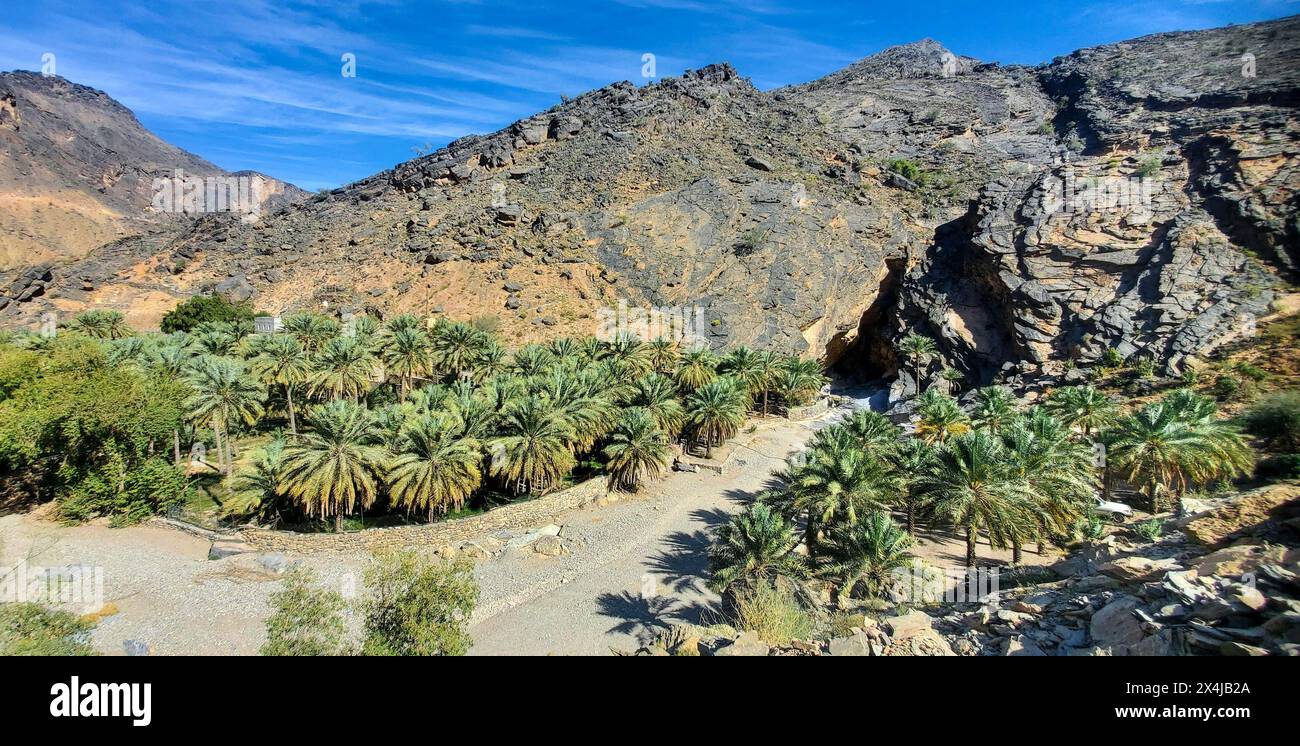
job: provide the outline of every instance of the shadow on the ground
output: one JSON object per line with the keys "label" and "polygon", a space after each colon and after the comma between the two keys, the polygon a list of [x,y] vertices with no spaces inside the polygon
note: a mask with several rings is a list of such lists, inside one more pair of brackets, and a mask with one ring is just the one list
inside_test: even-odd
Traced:
{"label": "shadow on the ground", "polygon": [[625,591],[621,593],[604,593],[597,597],[597,612],[601,615],[620,620],[607,631],[632,635],[641,644],[648,644],[662,631],[666,630],[674,623],[703,624],[717,612],[711,605],[697,602],[685,602],[671,597],[658,595],[644,596]]}

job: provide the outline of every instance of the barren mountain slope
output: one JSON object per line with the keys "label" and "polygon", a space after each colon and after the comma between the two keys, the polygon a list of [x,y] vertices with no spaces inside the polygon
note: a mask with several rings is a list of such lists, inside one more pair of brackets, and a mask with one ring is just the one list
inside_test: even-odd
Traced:
{"label": "barren mountain slope", "polygon": [[[132,112],[103,92],[69,82],[60,77],[20,71],[0,74],[0,269],[81,258],[95,248],[127,235],[175,228],[178,219],[150,211],[153,179],[171,177],[177,169],[195,176],[227,175],[221,168],[165,142],[141,126]],[[263,182],[262,197],[276,204],[306,195],[289,185],[252,173]]]}

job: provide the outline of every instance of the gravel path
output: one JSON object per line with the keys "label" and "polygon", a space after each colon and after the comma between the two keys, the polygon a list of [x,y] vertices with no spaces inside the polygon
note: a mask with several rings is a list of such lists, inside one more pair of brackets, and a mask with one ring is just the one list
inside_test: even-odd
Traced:
{"label": "gravel path", "polygon": [[707,567],[706,552],[713,529],[765,487],[770,474],[783,466],[784,458],[801,448],[814,431],[811,425],[771,419],[740,440],[725,475],[709,472],[669,474],[646,490],[647,496],[630,498],[616,504],[576,511],[565,519],[562,535],[572,554],[556,560],[529,553],[506,554],[477,567],[483,595],[471,629],[475,642],[472,655],[608,654],[611,648],[632,650],[656,629],[674,621],[698,622],[711,616],[717,597],[702,585]]}

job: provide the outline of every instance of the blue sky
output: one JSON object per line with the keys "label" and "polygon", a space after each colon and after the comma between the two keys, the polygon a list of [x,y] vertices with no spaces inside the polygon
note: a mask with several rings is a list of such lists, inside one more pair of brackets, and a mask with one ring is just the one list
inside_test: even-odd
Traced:
{"label": "blue sky", "polygon": [[[441,145],[461,135],[493,131],[558,102],[561,94],[573,95],[622,79],[644,84],[642,55],[654,53],[659,77],[727,60],[762,89],[811,80],[894,44],[934,37],[956,53],[1004,63],[1039,63],[1075,49],[1160,31],[1195,29],[1281,17],[1300,12],[1300,0],[1128,0],[1121,2],[1030,2],[1003,0],[851,2],[804,0],[619,0],[611,2],[520,0],[350,0],[222,0],[218,2],[10,0],[0,19],[0,70],[40,68],[43,53],[54,53],[59,75],[107,92],[135,111],[147,128],[229,170],[256,169],[312,189],[345,184],[413,157],[415,147]],[[345,52],[356,57],[356,78],[341,75]]]}

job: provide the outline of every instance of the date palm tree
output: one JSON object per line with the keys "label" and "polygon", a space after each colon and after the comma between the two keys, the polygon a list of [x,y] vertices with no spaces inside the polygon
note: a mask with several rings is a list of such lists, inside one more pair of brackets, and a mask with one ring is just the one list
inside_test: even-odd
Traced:
{"label": "date palm tree", "polygon": [[606,344],[607,358],[620,364],[621,368],[630,378],[635,379],[654,370],[652,359],[651,350],[645,342],[636,335],[624,332],[616,335]]}
{"label": "date palm tree", "polygon": [[913,540],[883,511],[875,511],[858,523],[838,526],[831,532],[826,562],[821,571],[839,582],[837,598],[841,607],[845,606],[855,587],[861,582],[868,597],[878,598],[890,589],[894,571],[910,565],[912,558],[910,550]]}
{"label": "date palm tree", "polygon": [[214,433],[222,475],[229,475],[231,463],[228,428],[231,423],[240,422],[251,425],[262,415],[266,392],[238,363],[229,359],[209,357],[202,359],[192,366],[186,380],[194,392],[184,404],[190,418],[196,422],[209,422]]}
{"label": "date palm tree", "polygon": [[658,428],[671,438],[675,438],[681,432],[686,420],[686,414],[677,396],[678,390],[672,379],[663,374],[653,373],[639,379],[636,384],[637,390],[634,399],[636,405],[644,408],[654,419]]}
{"label": "date palm tree", "polygon": [[718,367],[718,372],[734,377],[744,385],[751,400],[754,395],[763,390],[765,384],[763,372],[759,363],[759,355],[753,350],[744,346],[740,346],[733,349],[720,360]]}
{"label": "date palm tree", "polygon": [[1023,533],[1033,520],[1032,488],[1015,473],[1000,441],[988,433],[974,431],[952,437],[938,446],[934,461],[917,485],[926,508],[936,519],[949,523],[963,534],[966,542],[966,567],[974,567],[976,562],[976,545],[978,534],[983,531],[995,548],[1006,547],[1012,536]]}
{"label": "date palm tree", "polygon": [[314,354],[320,351],[328,341],[338,335],[341,327],[335,319],[313,313],[298,313],[284,317],[282,324],[283,331],[297,338],[305,351],[309,354]]}
{"label": "date palm tree", "polygon": [[971,414],[972,424],[975,428],[996,434],[1013,424],[1018,417],[1016,410],[1016,398],[1003,386],[990,386],[978,389],[974,393],[974,406]]}
{"label": "date palm tree", "polygon": [[805,514],[805,543],[811,555],[820,552],[820,535],[838,525],[851,525],[870,512],[886,509],[899,492],[899,481],[888,463],[835,436],[830,436],[811,450],[805,462],[790,472],[791,507],[795,514]]}
{"label": "date palm tree", "polygon": [[431,336],[431,348],[435,365],[440,370],[448,372],[457,378],[461,378],[471,371],[490,338],[487,334],[467,323],[440,321],[435,327]]}
{"label": "date palm tree", "polygon": [[1246,472],[1253,461],[1250,449],[1241,435],[1231,424],[1216,418],[1214,405],[1203,397],[1175,392],[1157,403],[1148,405],[1137,412],[1119,420],[1108,436],[1107,461],[1124,473],[1127,481],[1144,489],[1154,512],[1162,510],[1164,493],[1171,491],[1180,496],[1190,485],[1233,477]]}
{"label": "date palm tree", "polygon": [[770,351],[763,351],[758,354],[755,364],[756,377],[760,383],[760,390],[762,394],[762,402],[761,411],[764,418],[768,416],[769,395],[775,388],[777,380],[781,373],[781,357],[774,352]]}
{"label": "date palm tree", "polygon": [[540,344],[532,343],[521,347],[514,353],[512,367],[519,375],[527,378],[545,375],[556,365],[556,358],[548,348]]}
{"label": "date palm tree", "polygon": [[916,412],[919,418],[916,427],[916,435],[929,443],[942,442],[954,436],[961,435],[970,430],[969,418],[953,398],[936,390],[929,390],[916,398]]}
{"label": "date palm tree", "polygon": [[125,317],[121,312],[103,309],[93,309],[80,313],[71,324],[72,328],[97,339],[112,340],[124,338],[135,334],[126,322]]}
{"label": "date palm tree", "polygon": [[376,443],[376,431],[371,415],[364,407],[345,399],[336,399],[312,409],[307,416],[308,429],[301,438],[285,447],[281,468],[285,493],[298,504],[308,516],[317,516],[323,519],[333,516],[336,531],[341,532],[343,517],[360,506],[363,510],[373,505],[379,495],[386,458],[384,449]]}
{"label": "date palm tree", "polygon": [[537,396],[530,396],[510,403],[502,412],[499,426],[503,434],[492,441],[489,446],[492,457],[491,473],[511,486],[516,495],[546,491],[572,470],[576,463],[570,444],[574,437],[569,421],[545,399]]}
{"label": "date palm tree", "polygon": [[748,587],[757,582],[770,580],[779,575],[800,574],[799,559],[792,553],[798,542],[794,528],[782,515],[765,504],[755,503],[719,528],[714,542],[709,551],[710,578],[709,587],[722,594],[737,586]]}
{"label": "date palm tree", "polygon": [[1098,432],[1108,427],[1115,421],[1117,413],[1115,404],[1102,392],[1092,386],[1071,386],[1055,390],[1048,396],[1044,404],[1047,410],[1069,427],[1080,427],[1085,438],[1090,438],[1094,432]]}
{"label": "date palm tree", "polygon": [[706,450],[705,458],[711,458],[712,448],[735,434],[744,423],[746,409],[744,386],[730,378],[718,378],[694,390],[686,400],[686,423],[698,437],[702,437]]}
{"label": "date palm tree", "polygon": [[783,399],[787,407],[801,405],[809,402],[826,383],[828,379],[823,375],[821,366],[816,360],[803,360],[796,357],[788,357],[783,360],[775,382],[774,388]]}
{"label": "date palm tree", "polygon": [[610,443],[604,450],[607,461],[609,487],[636,493],[645,478],[657,476],[668,463],[672,452],[667,435],[658,426],[652,414],[644,408],[635,407],[625,411],[610,435]]}
{"label": "date palm tree", "polygon": [[714,381],[717,377],[716,369],[718,361],[716,356],[706,348],[687,350],[683,355],[675,376],[678,385],[685,392],[693,392]]}
{"label": "date palm tree", "polygon": [[912,333],[904,337],[898,344],[898,351],[910,360],[913,375],[917,385],[917,394],[924,393],[925,388],[921,365],[926,364],[937,354],[937,347],[931,338]]}
{"label": "date palm tree", "polygon": [[[1066,533],[1086,514],[1096,487],[1097,478],[1092,463],[1091,448],[1071,436],[1069,428],[1041,408],[1032,408],[1028,416],[1002,431],[1001,436],[1014,475],[1030,485],[1035,511],[1034,532],[1038,540],[1038,552],[1042,553],[1045,535]],[[1013,562],[1019,563],[1021,559],[1021,536],[1013,535]]]}
{"label": "date palm tree", "polygon": [[399,383],[399,398],[404,402],[411,390],[413,379],[427,375],[431,367],[430,341],[426,332],[418,326],[402,326],[395,329],[391,329],[380,339],[380,359],[387,371],[398,377]]}
{"label": "date palm tree", "polygon": [[895,473],[899,476],[900,488],[899,497],[905,516],[905,524],[908,535],[915,537],[917,514],[923,503],[919,485],[921,478],[933,463],[935,456],[935,448],[919,438],[909,438],[900,442],[886,457],[893,465]]}
{"label": "date palm tree", "polygon": [[314,370],[309,379],[309,390],[313,396],[327,395],[336,398],[350,397],[358,402],[369,389],[376,362],[365,346],[353,336],[339,336],[327,341],[314,361]]}
{"label": "date palm tree", "polygon": [[294,392],[295,388],[306,381],[312,370],[309,359],[297,338],[287,334],[277,334],[267,337],[258,347],[258,351],[251,361],[253,371],[266,386],[277,385],[282,387],[285,395],[287,412],[291,434],[297,436],[297,425]]}
{"label": "date palm tree", "polygon": [[276,439],[254,455],[249,466],[236,473],[230,482],[231,496],[220,506],[223,516],[247,517],[259,525],[273,528],[281,522],[284,496],[284,485],[282,479],[282,469],[284,440]]}
{"label": "date palm tree", "polygon": [[869,453],[876,454],[886,453],[897,444],[902,434],[902,430],[885,416],[872,410],[860,409],[843,421],[842,426],[861,448]]}
{"label": "date palm tree", "polygon": [[454,415],[440,413],[424,415],[403,428],[396,453],[389,466],[388,489],[394,503],[409,510],[424,510],[431,524],[439,516],[462,508],[468,498],[483,482],[480,467],[482,453],[479,441],[462,435],[463,425]]}
{"label": "date palm tree", "polygon": [[654,372],[664,375],[671,374],[676,367],[680,357],[680,351],[678,343],[666,337],[658,337],[648,342],[649,356]]}

